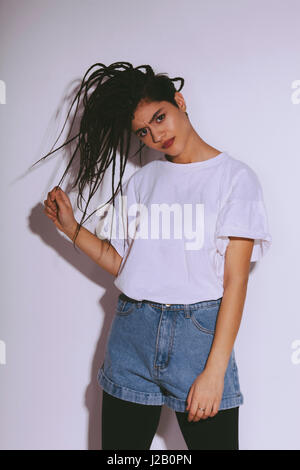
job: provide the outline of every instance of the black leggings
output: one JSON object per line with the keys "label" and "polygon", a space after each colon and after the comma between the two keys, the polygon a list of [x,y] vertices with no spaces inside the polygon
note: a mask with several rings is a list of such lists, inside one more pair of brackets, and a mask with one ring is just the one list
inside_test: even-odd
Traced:
{"label": "black leggings", "polygon": [[[159,423],[162,405],[147,405],[135,403],[117,398],[107,393],[103,389],[102,414],[102,450],[146,450],[150,448]],[[176,417],[184,439],[189,450],[239,450],[238,437],[238,419],[239,407],[224,410],[220,410],[214,417],[194,422],[187,422],[188,412],[176,412]]]}

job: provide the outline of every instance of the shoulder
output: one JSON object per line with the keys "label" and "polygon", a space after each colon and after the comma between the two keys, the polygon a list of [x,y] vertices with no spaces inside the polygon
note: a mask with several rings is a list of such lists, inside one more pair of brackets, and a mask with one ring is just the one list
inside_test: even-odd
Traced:
{"label": "shoulder", "polygon": [[141,167],[137,167],[136,171],[130,176],[133,177],[136,179],[143,178],[144,175],[148,175],[151,174],[156,171],[157,167],[157,163],[156,160],[154,160],[152,161],[147,163]]}
{"label": "shoulder", "polygon": [[143,187],[145,189],[146,185],[154,179],[157,173],[156,161],[152,161],[141,167],[137,167],[137,169],[133,169],[129,177],[123,179],[122,183],[123,191],[126,193],[135,193],[136,197],[141,191]]}
{"label": "shoulder", "polygon": [[[133,173],[127,180],[128,183],[137,186],[146,181],[150,181],[151,179],[156,177],[158,170],[158,166],[156,161],[155,160],[148,163],[141,167],[138,167]],[[130,181],[131,183],[128,182]]]}
{"label": "shoulder", "polygon": [[227,154],[228,157],[224,165],[224,169],[222,177],[222,181],[224,192],[227,193],[235,192],[235,197],[243,198],[248,196],[246,195],[260,197],[262,191],[260,182],[258,176],[256,172],[250,165],[243,161],[239,159],[233,157]]}
{"label": "shoulder", "polygon": [[253,178],[258,178],[257,175],[256,171],[248,164],[246,162],[231,156],[231,155],[227,153],[227,157],[225,165],[225,171],[230,174],[232,178],[236,176],[237,175],[241,176],[242,175],[246,175]]}

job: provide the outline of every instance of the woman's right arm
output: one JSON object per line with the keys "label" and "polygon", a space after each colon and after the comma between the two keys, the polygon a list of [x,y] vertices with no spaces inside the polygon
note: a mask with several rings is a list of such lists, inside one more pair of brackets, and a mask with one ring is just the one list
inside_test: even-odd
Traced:
{"label": "woman's right arm", "polygon": [[[108,242],[99,238],[84,227],[81,226],[75,242],[76,245],[86,254],[101,267],[116,277],[122,261],[122,258],[112,245],[111,247]],[[48,193],[47,200],[44,201],[45,207],[44,211],[49,218],[53,221],[57,228],[68,236],[72,240],[73,240],[77,227],[77,222],[74,216],[72,207],[69,199],[65,192],[60,188],[55,187],[53,190]]]}

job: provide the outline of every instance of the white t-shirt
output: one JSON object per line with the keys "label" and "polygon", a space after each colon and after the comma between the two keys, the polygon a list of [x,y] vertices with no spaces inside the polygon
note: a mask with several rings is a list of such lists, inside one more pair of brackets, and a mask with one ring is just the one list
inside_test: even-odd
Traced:
{"label": "white t-shirt", "polygon": [[255,172],[245,163],[232,157],[225,151],[205,161],[184,164],[168,161],[165,156],[149,163],[131,175],[123,185],[123,196],[118,192],[115,202],[116,211],[112,212],[112,205],[97,227],[96,232],[99,238],[108,239],[113,219],[113,229],[111,243],[123,259],[114,282],[117,288],[132,298],[170,304],[178,303],[187,304],[201,301],[219,299],[223,294],[223,282],[225,253],[229,240],[228,236],[254,238],[254,244],[251,261],[257,261],[264,255],[272,243],[261,185]]}

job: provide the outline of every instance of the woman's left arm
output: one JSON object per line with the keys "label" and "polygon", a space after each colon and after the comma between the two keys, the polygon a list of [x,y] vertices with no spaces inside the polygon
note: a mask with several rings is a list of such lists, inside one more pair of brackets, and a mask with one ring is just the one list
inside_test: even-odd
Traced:
{"label": "woman's left arm", "polygon": [[[230,241],[225,252],[224,277],[223,285],[224,290],[216,324],[214,338],[204,371],[196,378],[190,389],[187,401],[189,413],[188,421],[197,421],[215,416],[218,411],[223,392],[225,374],[241,321],[246,296],[250,265],[250,261],[254,243],[253,239],[237,237],[229,237]],[[197,409],[199,406],[206,409],[204,413]]]}

